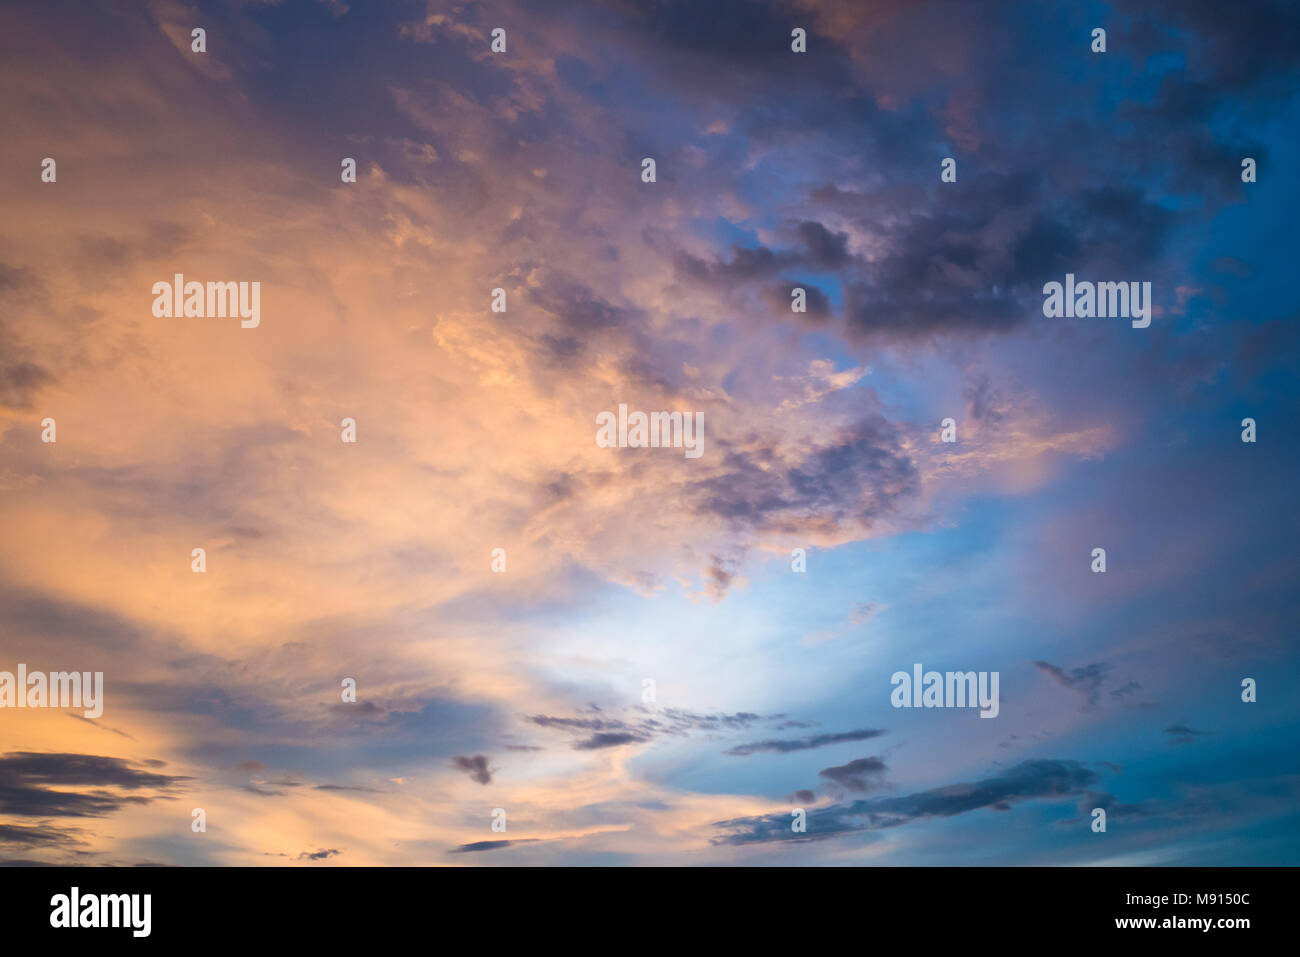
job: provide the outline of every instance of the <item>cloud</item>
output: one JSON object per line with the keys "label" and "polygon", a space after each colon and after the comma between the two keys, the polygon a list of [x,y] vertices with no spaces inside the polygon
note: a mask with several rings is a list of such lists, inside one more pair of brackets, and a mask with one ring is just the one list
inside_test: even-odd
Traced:
{"label": "cloud", "polygon": [[110,610],[79,602],[64,599],[43,591],[21,587],[0,579],[0,611],[16,636],[30,636],[34,647],[38,638],[46,642],[92,647],[102,652],[123,652],[141,642],[140,624]]}
{"label": "cloud", "polygon": [[1110,694],[1115,700],[1122,700],[1134,694],[1142,689],[1142,685],[1135,681],[1129,681],[1117,688],[1111,689]]}
{"label": "cloud", "polygon": [[1186,744],[1195,742],[1199,738],[1211,735],[1215,732],[1196,730],[1181,724],[1174,724],[1165,728],[1164,733],[1170,736],[1170,744]]}
{"label": "cloud", "polygon": [[[831,300],[824,290],[812,282],[796,279],[786,279],[765,286],[762,295],[771,313],[783,318],[790,316],[803,319],[811,323],[820,323],[833,315]],[[805,313],[793,313],[794,291],[797,287],[805,291]]]}
{"label": "cloud", "polygon": [[243,790],[248,793],[263,797],[282,797],[287,792],[262,787],[261,785],[251,783],[243,786]]}
{"label": "cloud", "polygon": [[1048,675],[1058,684],[1083,696],[1085,700],[1084,710],[1090,710],[1096,706],[1100,698],[1102,686],[1109,670],[1109,664],[1095,663],[1079,668],[1074,668],[1068,673],[1061,668],[1044,661],[1035,660],[1033,663],[1039,670]]}
{"label": "cloud", "polygon": [[0,410],[25,411],[31,409],[36,397],[42,389],[56,382],[56,376],[45,366],[34,360],[30,348],[20,341],[12,316],[28,309],[36,310],[45,305],[46,291],[43,284],[28,268],[12,267],[0,261]]}
{"label": "cloud", "polygon": [[761,721],[782,719],[784,715],[764,716],[749,712],[714,714],[698,713],[676,708],[643,709],[640,715],[629,718],[603,717],[566,717],[542,715],[531,715],[526,719],[537,726],[571,732],[595,732],[575,739],[572,745],[573,750],[589,751],[647,742],[658,737],[668,736],[679,737],[698,732],[716,733],[740,730]]}
{"label": "cloud", "polygon": [[62,828],[49,825],[12,825],[0,824],[0,844],[30,848],[62,848],[87,846],[87,842],[81,838],[83,833],[79,828]]}
{"label": "cloud", "polygon": [[[876,798],[835,805],[809,813],[807,833],[793,836],[795,840],[819,840],[846,834],[896,827],[927,818],[950,817],[982,809],[1005,811],[1017,803],[1034,799],[1056,799],[1084,795],[1097,779],[1097,774],[1080,761],[1034,760],[1024,762],[980,781],[955,784],[893,798]],[[779,814],[717,822],[716,826],[729,833],[713,838],[713,844],[742,844],[790,839],[789,816]]]}
{"label": "cloud", "polygon": [[896,514],[920,492],[920,472],[903,445],[900,429],[880,416],[870,416],[841,431],[827,444],[806,450],[797,462],[783,465],[776,449],[766,445],[744,451],[721,442],[724,456],[720,474],[697,482],[686,492],[700,512],[715,515],[735,527],[757,533],[792,532],[806,528],[811,516],[822,529],[850,528],[859,533]]}
{"label": "cloud", "polygon": [[820,771],[819,775],[848,790],[855,791],[867,791],[880,789],[886,766],[881,758],[874,756],[854,760],[844,765],[830,767]]}
{"label": "cloud", "polygon": [[[806,269],[810,271],[830,271],[847,266],[854,260],[848,251],[848,234],[832,232],[819,222],[803,220],[794,229],[798,239],[798,247],[785,250],[774,250],[762,245],[752,247],[732,246],[729,259],[707,261],[679,249],[674,255],[674,267],[679,277],[709,284],[732,284],[772,278],[778,273],[791,269]],[[783,305],[789,308],[788,294]]]}
{"label": "cloud", "polygon": [[459,845],[447,853],[474,853],[501,849],[524,842],[516,840],[487,840]]}
{"label": "cloud", "polygon": [[87,722],[91,726],[101,731],[114,734],[132,741],[136,740],[133,736],[126,732],[116,728],[106,725],[97,719],[88,718],[83,715],[70,713],[66,716],[75,720]]}
{"label": "cloud", "polygon": [[594,750],[628,744],[645,742],[649,738],[640,734],[628,732],[600,732],[575,743],[574,750]]}
{"label": "cloud", "polygon": [[323,860],[337,856],[341,853],[338,849],[323,849],[313,852],[303,852],[298,855],[298,860]]}
{"label": "cloud", "polygon": [[765,752],[785,753],[813,749],[840,743],[867,740],[885,734],[884,729],[859,729],[845,732],[825,733],[794,739],[770,739],[738,745],[723,752],[730,755],[744,756]]}
{"label": "cloud", "polygon": [[[0,757],[0,813],[45,817],[103,817],[129,805],[145,805],[170,796],[177,786],[193,779],[187,776],[161,774],[135,768],[122,759],[84,754],[15,751]],[[94,790],[68,790],[87,786]]]}
{"label": "cloud", "polygon": [[492,773],[488,766],[488,759],[485,755],[464,756],[453,756],[452,762],[454,767],[466,772],[473,780],[483,785],[489,784],[492,779]]}

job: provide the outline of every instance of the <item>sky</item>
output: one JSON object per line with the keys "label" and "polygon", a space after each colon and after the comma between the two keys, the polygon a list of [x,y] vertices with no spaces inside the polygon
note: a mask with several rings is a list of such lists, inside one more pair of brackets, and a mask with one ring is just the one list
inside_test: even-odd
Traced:
{"label": "sky", "polygon": [[[67,707],[0,707],[0,862],[58,864],[285,865],[1271,865],[1300,863],[1297,445],[1300,8],[1281,0],[1082,3],[775,0],[425,3],[297,0],[91,4],[6,2],[0,23],[0,672],[103,672],[102,715]],[[1077,279],[1151,283],[1151,322],[1045,316],[1044,284]],[[968,707],[895,707],[893,675],[914,668],[999,675],[997,716]],[[704,450],[601,447],[596,417],[619,407],[697,414]],[[156,315],[154,283],[186,280],[260,283],[260,319]]]}

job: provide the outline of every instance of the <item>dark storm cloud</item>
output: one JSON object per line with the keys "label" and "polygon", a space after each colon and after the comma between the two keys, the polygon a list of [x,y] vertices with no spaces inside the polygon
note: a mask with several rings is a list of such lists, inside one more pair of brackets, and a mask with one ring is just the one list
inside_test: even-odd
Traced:
{"label": "dark storm cloud", "polygon": [[770,277],[788,266],[796,264],[797,257],[789,253],[777,252],[763,246],[751,247],[733,247],[730,260],[708,261],[681,251],[674,258],[674,266],[679,277],[710,283],[732,281],[742,281]]}
{"label": "dark storm cloud", "polygon": [[[167,796],[178,785],[192,778],[143,771],[118,758],[67,753],[10,752],[0,758],[0,813],[46,817],[66,816],[95,817],[105,816],[129,804],[143,805]],[[109,788],[132,792],[148,791],[153,793],[119,794]],[[90,790],[69,790],[78,786]]]}
{"label": "dark storm cloud", "polygon": [[1117,701],[1122,700],[1134,694],[1142,689],[1142,685],[1135,681],[1129,681],[1123,685],[1110,691],[1111,697]]}
{"label": "dark storm cloud", "polygon": [[881,238],[882,255],[865,267],[843,270],[849,333],[907,339],[942,334],[988,334],[1008,332],[1041,316],[1042,284],[1070,273],[1107,276],[1119,270],[1126,276],[1141,268],[1150,274],[1159,262],[1175,217],[1135,187],[1101,187],[1065,194],[1032,169],[1019,176],[974,175],[970,190],[949,197],[933,187],[855,194],[833,186],[813,191],[814,200],[860,221],[864,229]]}
{"label": "dark storm cloud", "polygon": [[[674,92],[695,95],[706,89],[711,100],[761,104],[774,108],[788,101],[812,109],[825,104],[827,91],[842,91],[852,88],[849,60],[834,38],[818,34],[814,18],[782,4],[755,3],[750,0],[717,0],[704,4],[691,0],[665,0],[651,5],[618,0],[588,18],[588,25],[613,52],[614,60],[631,59],[654,76],[657,82]],[[796,25],[809,31],[809,48],[817,54],[797,58],[790,55],[791,32]]]}
{"label": "dark storm cloud", "polygon": [[707,714],[672,708],[652,710],[644,709],[630,718],[600,717],[560,717],[544,715],[529,715],[526,720],[540,727],[564,731],[577,735],[571,745],[574,750],[594,750],[649,741],[662,736],[683,736],[695,733],[722,733],[746,728],[758,722],[782,719],[785,715],[763,715],[747,712]]}
{"label": "dark storm cloud", "polygon": [[524,843],[523,841],[501,840],[486,840],[461,845],[448,851],[448,853],[474,853],[506,848],[514,844]]}
{"label": "dark storm cloud", "polygon": [[782,465],[773,451],[761,449],[743,452],[729,448],[724,454],[721,473],[695,484],[688,492],[694,498],[696,510],[712,513],[737,525],[761,531],[791,531],[804,529],[809,515],[830,526],[851,523],[869,527],[877,520],[891,516],[920,492],[920,472],[904,450],[901,429],[877,415],[864,418],[841,434],[834,444],[812,451],[795,466]]}
{"label": "dark storm cloud", "polygon": [[1076,232],[1079,253],[1084,267],[1116,271],[1152,268],[1162,257],[1175,219],[1173,212],[1146,195],[1140,187],[1108,185],[1084,190],[1065,206],[1063,217]]}
{"label": "dark storm cloud", "polygon": [[882,798],[868,803],[870,811],[885,826],[925,817],[947,817],[986,807],[1005,811],[1014,803],[1031,798],[1069,796],[1077,793],[1097,780],[1097,774],[1081,762],[1064,760],[1033,760],[1024,762],[983,781],[946,786],[898,798]]}
{"label": "dark storm cloud", "polygon": [[1192,743],[1198,738],[1214,734],[1212,732],[1193,729],[1185,725],[1175,724],[1165,728],[1164,733],[1170,736],[1170,744],[1183,744]]}
{"label": "dark storm cloud", "polygon": [[[1202,219],[1213,211],[1185,204],[1177,211],[1162,201],[1161,180],[1169,174],[1168,154],[1185,157],[1175,170],[1199,166],[1217,182],[1232,183],[1241,137],[1220,141],[1204,125],[1219,107],[1208,92],[1223,75],[1240,84],[1266,85],[1287,73],[1296,58],[1291,53],[1266,68],[1248,58],[1255,27],[1239,24],[1224,36],[1212,26],[1214,15],[1167,5],[1135,9],[1135,16],[1159,25],[1129,43],[1116,31],[1114,56],[1141,61],[1171,48],[1207,46],[1213,55],[1205,59],[1189,48],[1186,69],[1166,74],[1159,107],[1134,97],[1135,110],[1159,110],[1180,138],[1172,148],[1166,138],[1130,134],[1106,121],[1105,138],[1126,145],[1105,155],[1062,150],[1058,143],[1084,141],[1097,120],[1051,111],[1091,71],[1094,83],[1108,80],[1087,57],[1061,69],[1061,47],[1074,32],[1068,16],[1019,17],[1009,4],[980,16],[940,14],[937,7],[909,8],[908,18],[883,10],[841,16],[833,37],[818,34],[819,26],[838,21],[828,12],[798,17],[817,52],[809,57],[787,56],[790,12],[739,2],[737,22],[755,22],[757,33],[745,37],[721,25],[717,10],[703,17],[719,25],[699,37],[689,28],[702,14],[676,9],[658,11],[649,25],[634,10],[618,7],[592,24],[664,82],[679,83],[684,76],[754,70],[731,103],[748,138],[760,144],[787,138],[813,118],[818,145],[830,154],[866,156],[887,182],[874,188],[836,168],[825,185],[806,193],[807,220],[787,226],[784,246],[736,246],[716,257],[676,251],[673,258],[679,277],[721,285],[724,291],[761,281],[760,298],[776,312],[789,310],[789,289],[800,280],[783,272],[800,264],[835,273],[844,295],[849,334],[904,339],[1010,332],[1040,314],[1043,283],[1070,271],[1084,275],[1140,270],[1157,278],[1173,227]],[[940,184],[930,161],[935,141],[950,139],[952,97],[959,85],[941,68],[946,49],[980,47],[981,38],[1031,53],[1027,59],[984,57],[960,81],[962,118],[979,141],[999,140],[997,156],[962,156],[958,184]],[[830,220],[855,222],[881,253],[864,263],[850,255],[846,236],[824,225]],[[1296,14],[1271,4],[1263,15],[1282,38],[1296,34]],[[914,107],[883,110],[858,92],[863,75],[879,97],[896,92]],[[775,79],[785,93],[779,117],[752,86]],[[1006,118],[1026,113],[1048,126],[1032,138]],[[805,320],[827,316],[830,303],[814,288]],[[886,65],[903,54],[920,57],[918,69],[899,72]],[[913,74],[930,71],[937,81],[918,88]],[[1095,164],[1113,167],[1115,176],[1097,178]],[[1176,41],[1174,26],[1192,31]],[[725,82],[713,95],[728,100]],[[576,336],[558,338],[579,349]]]}
{"label": "dark storm cloud", "polygon": [[873,756],[854,760],[844,765],[830,767],[820,771],[819,775],[849,790],[864,792],[878,789],[882,784],[883,775],[887,767],[880,757]]}
{"label": "dark storm cloud", "polygon": [[[915,464],[899,451],[899,431],[882,417],[877,416],[860,420],[837,444],[818,450],[802,463],[789,471],[786,476],[797,507],[813,507],[820,515],[846,514],[856,517],[871,517],[891,513],[896,499],[919,492],[919,479]],[[872,491],[865,501],[861,493],[864,485]]]}
{"label": "dark storm cloud", "polygon": [[[806,833],[795,835],[794,840],[817,840],[849,833],[871,831],[900,826],[921,819],[954,816],[981,809],[1008,810],[1015,804],[1026,800],[1077,797],[1088,793],[1097,779],[1097,774],[1081,762],[1064,760],[1037,760],[1024,762],[981,781],[962,783],[931,789],[900,797],[866,799],[809,812]],[[716,826],[730,832],[711,840],[715,844],[743,844],[791,839],[789,815],[771,815],[716,822]]]}
{"label": "dark storm cloud", "polygon": [[1094,663],[1083,667],[1071,669],[1068,673],[1063,669],[1044,661],[1037,660],[1032,663],[1041,671],[1050,676],[1056,683],[1082,696],[1085,700],[1084,710],[1089,710],[1096,706],[1100,698],[1102,686],[1109,671],[1109,665],[1101,663]]}
{"label": "dark storm cloud", "polygon": [[867,740],[885,734],[884,729],[860,729],[852,731],[818,734],[809,737],[790,739],[770,739],[743,744],[724,751],[727,755],[742,756],[765,752],[785,753],[813,749],[840,743]]}
{"label": "dark storm cloud", "polygon": [[[674,392],[679,386],[664,370],[658,356],[663,347],[647,331],[647,313],[639,307],[616,304],[581,282],[565,274],[544,272],[542,280],[527,290],[528,314],[536,317],[537,322],[522,331],[539,347],[540,373],[542,377],[556,374],[558,369],[572,375],[587,361],[608,362],[611,349],[617,370],[625,382],[651,391]],[[548,482],[543,492],[562,497],[578,491],[570,481],[558,486]],[[519,522],[528,520],[530,513],[520,513]]]}
{"label": "dark storm cloud", "polygon": [[581,365],[593,343],[624,342],[631,347],[628,354],[619,358],[620,369],[629,379],[660,388],[672,386],[653,363],[641,353],[650,348],[642,329],[645,317],[643,310],[612,303],[582,282],[562,273],[543,273],[542,281],[526,293],[530,305],[536,306],[536,314],[544,324],[531,331],[534,340],[541,348],[541,358],[545,364],[571,370]]}
{"label": "dark storm cloud", "polygon": [[0,824],[0,844],[23,847],[58,847],[81,846],[86,843],[80,838],[81,830],[76,828],[62,828],[45,825],[10,825]]}
{"label": "dark storm cloud", "polygon": [[638,312],[613,305],[602,298],[585,285],[567,276],[554,276],[530,293],[530,298],[538,307],[551,315],[565,333],[585,337],[601,331],[625,325],[638,317]]}
{"label": "dark storm cloud", "polygon": [[483,785],[489,784],[492,779],[492,773],[488,765],[489,758],[483,755],[465,756],[453,756],[452,762],[453,766],[467,773],[471,779]]}
{"label": "dark storm cloud", "polygon": [[803,221],[793,225],[791,230],[798,246],[784,250],[774,250],[762,245],[751,247],[733,246],[729,259],[707,260],[678,249],[673,255],[674,268],[679,278],[728,286],[755,280],[769,279],[788,269],[801,268],[823,272],[844,268],[854,261],[848,250],[848,234],[840,232],[833,232],[818,221]]}
{"label": "dark storm cloud", "polygon": [[298,855],[298,860],[322,860],[337,856],[341,853],[338,849],[322,849],[315,852],[303,852]]}
{"label": "dark storm cloud", "polygon": [[[828,73],[803,72],[796,76],[758,40],[741,41],[725,28],[694,38],[682,50],[708,48],[723,62],[733,51],[741,71],[761,57],[766,72],[815,92],[818,107],[855,114],[856,122],[818,122],[818,143],[843,155],[869,155],[874,169],[894,153],[900,165],[886,165],[888,185],[865,191],[828,185],[808,194],[810,211],[857,221],[884,254],[870,264],[856,263],[833,233],[814,218],[799,226],[803,241],[788,248],[736,247],[717,258],[683,253],[674,256],[681,277],[728,285],[773,278],[785,268],[811,260],[836,273],[845,291],[851,333],[913,339],[937,334],[1004,333],[1033,318],[1041,305],[1042,284],[1070,270],[1079,274],[1160,269],[1172,229],[1213,214],[1213,206],[1173,208],[1162,202],[1161,181],[1170,171],[1197,170],[1202,182],[1188,193],[1232,185],[1241,150],[1256,148],[1208,129],[1225,86],[1290,87],[1296,56],[1289,50],[1267,66],[1253,54],[1255,25],[1251,17],[1222,32],[1209,8],[1183,11],[1176,4],[1138,5],[1133,13],[1154,23],[1134,44],[1117,37],[1111,56],[1143,60],[1185,46],[1187,68],[1168,73],[1154,104],[1132,98],[1132,110],[1156,111],[1177,139],[1150,136],[1141,118],[1131,124],[1141,135],[1116,130],[1110,119],[1059,117],[1047,108],[1067,98],[1091,69],[1091,82],[1108,82],[1088,59],[1057,67],[1065,35],[1074,35],[1067,16],[1044,14],[1042,18],[1013,16],[1014,7],[994,7],[981,17],[950,18],[945,24],[934,6],[893,21],[887,14],[848,17],[855,24],[841,38],[815,38],[817,55],[839,66]],[[1001,142],[996,157],[962,157],[958,184],[940,184],[928,162],[922,174],[917,157],[932,155],[931,143],[944,138],[955,84],[938,68],[947,45],[980,46],[981,37],[1026,50],[1033,55],[1025,62],[990,56],[960,82],[970,94],[963,121],[979,140]],[[904,93],[931,109],[874,112],[852,101],[848,51],[882,95],[909,84],[916,70],[893,76],[878,53],[922,55],[921,73],[931,68],[937,83]],[[752,95],[738,100],[742,126],[759,143],[790,136],[812,106],[794,92],[789,115],[772,122],[771,107]],[[1105,121],[1105,139],[1125,144],[1104,156],[1063,151],[1058,144],[1086,140],[1093,125]],[[1265,6],[1263,21],[1277,25],[1272,39],[1294,37],[1298,15],[1277,3]],[[1044,119],[1048,130],[1026,138],[1022,126],[1008,127],[1008,117],[1025,113]],[[1112,181],[1084,177],[1084,162],[1114,167]],[[638,31],[638,41],[666,57],[656,63],[667,71],[672,56]],[[941,30],[933,49],[916,48],[930,26]],[[742,17],[778,20],[742,4]],[[664,35],[678,35],[673,22],[657,25]],[[1170,168],[1168,155],[1180,155],[1181,162]]]}
{"label": "dark storm cloud", "polygon": [[1267,115],[1278,99],[1294,95],[1300,63],[1300,8],[1284,0],[1257,0],[1248,5],[1249,16],[1225,17],[1221,6],[1202,1],[1143,0],[1125,4],[1137,18],[1132,37],[1134,59],[1180,56],[1185,68],[1164,74],[1155,96],[1123,102],[1118,115],[1145,131],[1146,162],[1154,166],[1169,156],[1177,156],[1180,162],[1167,166],[1171,187],[1180,192],[1199,193],[1221,201],[1240,197],[1242,186],[1237,175],[1241,157],[1250,156],[1266,167],[1270,157],[1268,151],[1243,130],[1242,115]]}
{"label": "dark storm cloud", "polygon": [[841,232],[833,232],[817,221],[803,221],[797,225],[797,232],[805,248],[805,254],[802,258],[802,264],[826,270],[835,269],[846,265],[851,259],[848,249],[848,234]]}
{"label": "dark storm cloud", "polygon": [[25,411],[32,408],[36,393],[44,386],[54,381],[54,376],[42,366],[29,360],[14,359],[14,352],[4,343],[2,330],[0,330],[0,349],[4,354],[4,358],[0,360],[0,408],[7,408],[16,411]]}
{"label": "dark storm cloud", "polygon": [[[831,317],[832,309],[829,297],[815,284],[795,279],[783,281],[767,286],[763,293],[763,299],[773,313],[782,316],[789,315],[812,322],[820,322]],[[805,313],[796,313],[792,312],[793,293],[796,288],[802,288],[805,292]]]}
{"label": "dark storm cloud", "polygon": [[[1190,31],[1183,36],[1202,53],[1190,68],[1206,73],[1227,94],[1295,71],[1300,65],[1300,10],[1288,0],[1255,0],[1242,10],[1249,11],[1249,16],[1225,17],[1222,5],[1210,0],[1127,0],[1121,5],[1131,14],[1158,23],[1181,26]],[[1162,37],[1147,33],[1143,38],[1151,44],[1171,42],[1167,30]],[[1155,46],[1145,46],[1141,52],[1148,54],[1155,52]]]}

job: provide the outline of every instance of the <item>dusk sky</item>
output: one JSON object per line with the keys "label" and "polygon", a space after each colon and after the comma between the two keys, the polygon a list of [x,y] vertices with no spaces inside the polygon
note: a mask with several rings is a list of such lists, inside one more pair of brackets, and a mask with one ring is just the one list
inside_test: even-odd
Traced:
{"label": "dusk sky", "polygon": [[[0,672],[103,672],[103,715],[66,707],[0,708],[0,862],[226,865],[1300,865],[1300,525],[1294,498],[1299,467],[1300,6],[1290,2],[904,2],[900,0],[612,0],[582,3],[319,0],[104,3],[27,0],[0,6]],[[1151,283],[1151,319],[1045,317],[1044,284],[1082,280]],[[700,414],[703,449],[600,447],[596,417],[619,407]],[[1000,709],[894,707],[891,675],[929,670],[999,674]],[[260,282],[260,320],[155,315],[154,283]]]}

